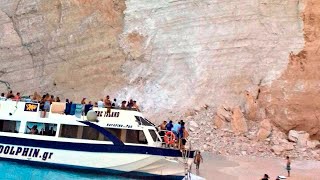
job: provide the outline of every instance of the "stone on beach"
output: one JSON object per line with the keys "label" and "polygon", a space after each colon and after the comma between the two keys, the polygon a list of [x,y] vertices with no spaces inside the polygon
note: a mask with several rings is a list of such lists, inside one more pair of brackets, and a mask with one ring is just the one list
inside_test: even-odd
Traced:
{"label": "stone on beach", "polygon": [[271,147],[271,149],[276,155],[280,155],[284,150],[284,148],[283,147],[278,145],[275,145]]}

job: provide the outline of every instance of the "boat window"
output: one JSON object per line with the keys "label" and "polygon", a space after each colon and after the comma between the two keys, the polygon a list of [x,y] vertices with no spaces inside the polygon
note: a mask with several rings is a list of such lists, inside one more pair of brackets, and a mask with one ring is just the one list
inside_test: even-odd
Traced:
{"label": "boat window", "polygon": [[19,131],[20,125],[20,121],[14,121],[4,120],[0,120],[0,131],[3,132],[7,132],[18,133]]}
{"label": "boat window", "polygon": [[[121,129],[107,128],[104,129],[106,130],[111,133],[111,134],[115,136],[119,139],[121,140]],[[106,137],[104,137],[105,142],[106,141],[108,141],[110,140]]]}
{"label": "boat window", "polygon": [[149,126],[155,126],[155,124],[154,124],[150,121],[148,119],[144,118],[145,121],[147,121],[145,122],[149,124]]}
{"label": "boat window", "polygon": [[78,131],[78,127],[80,126],[74,125],[69,125],[61,124],[60,137],[73,138],[77,138]]}
{"label": "boat window", "polygon": [[142,130],[131,130],[127,129],[126,132],[126,141],[124,142],[128,143],[145,144],[147,144],[148,143],[146,138],[145,135]]}
{"label": "boat window", "polygon": [[104,137],[104,135],[100,133],[100,132],[93,128],[88,126],[67,125],[64,124],[61,125],[60,137],[70,138],[81,139],[94,140],[105,141],[109,141],[108,139]]}
{"label": "boat window", "polygon": [[55,136],[57,129],[57,125],[55,124],[49,123],[31,122],[27,122],[27,125],[25,131],[26,134],[42,135],[51,136]]}
{"label": "boat window", "polygon": [[160,141],[160,140],[157,135],[155,131],[150,129],[149,128],[149,132],[154,142]]}
{"label": "boat window", "polygon": [[100,133],[95,129],[88,126],[84,126],[83,129],[82,139],[95,140],[99,140],[99,135]]}
{"label": "boat window", "polygon": [[140,126],[141,125],[150,126],[156,126],[154,124],[147,119],[139,116],[135,116],[137,124],[138,122]]}

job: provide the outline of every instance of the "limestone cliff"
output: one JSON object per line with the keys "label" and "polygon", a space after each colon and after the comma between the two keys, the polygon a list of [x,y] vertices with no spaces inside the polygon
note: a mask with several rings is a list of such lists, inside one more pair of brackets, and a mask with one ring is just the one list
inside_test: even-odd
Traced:
{"label": "limestone cliff", "polygon": [[123,28],[123,11],[125,7],[124,1],[117,0],[15,0],[0,1],[0,60],[1,64],[0,71],[0,79],[9,81],[12,85],[15,91],[20,91],[25,94],[35,91],[48,92],[64,97],[68,97],[78,101],[82,96],[97,97],[102,96],[104,90],[108,91],[122,85],[126,81],[120,76],[116,76],[121,73],[121,66],[124,62],[124,56],[117,39]]}
{"label": "limestone cliff", "polygon": [[300,13],[303,9],[302,1],[295,0],[267,1],[256,0],[236,1],[238,0],[222,1],[203,0],[199,1],[190,0],[184,1],[126,0],[124,31],[121,36],[121,45],[128,59],[124,65],[126,76],[130,83],[123,91],[127,92],[128,96],[144,97],[139,99],[147,108],[174,109],[174,111],[185,108],[192,108],[206,104],[213,106],[224,104],[231,106],[242,104],[245,100],[244,94],[246,90],[257,95],[258,86],[269,84],[275,79],[277,79],[286,68],[288,63],[288,54],[292,51],[298,53],[303,47],[303,25]]}
{"label": "limestone cliff", "polygon": [[301,15],[304,22],[304,36],[305,44],[303,50],[296,54],[292,53],[289,56],[289,61],[288,66],[279,79],[273,81],[271,86],[266,88],[262,88],[262,107],[266,107],[267,117],[273,120],[274,123],[283,129],[288,132],[290,129],[305,130],[315,138],[320,139],[320,114],[319,110],[320,106],[320,99],[319,95],[320,91],[320,60],[319,62],[320,56],[320,1],[314,0],[305,0],[305,10]]}
{"label": "limestone cliff", "polygon": [[[215,0],[66,0],[1,0],[0,5],[0,79],[10,82],[14,90],[27,94],[34,91],[47,92],[79,101],[83,95],[95,100],[108,94],[119,99],[133,98],[138,100],[143,109],[153,114],[166,116],[170,110],[180,112],[207,104],[212,107],[217,107],[223,104],[229,106],[240,106],[247,111],[247,119],[272,118],[274,123],[286,130],[293,128],[305,129],[316,134],[320,131],[312,127],[319,123],[317,111],[320,105],[316,95],[319,90],[318,54],[319,14],[319,3],[315,0],[231,0],[227,1]],[[313,122],[307,125],[304,121]]]}

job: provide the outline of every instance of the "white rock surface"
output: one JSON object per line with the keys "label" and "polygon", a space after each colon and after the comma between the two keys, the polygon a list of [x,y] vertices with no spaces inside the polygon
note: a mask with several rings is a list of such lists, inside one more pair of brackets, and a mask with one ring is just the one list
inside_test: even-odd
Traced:
{"label": "white rock surface", "polygon": [[[127,54],[131,55],[132,61],[126,61],[124,67],[127,79],[132,82],[128,88],[123,89],[122,96],[144,96],[143,103],[147,108],[175,108],[181,106],[194,106],[198,104],[206,104],[215,106],[227,102],[231,107],[244,101],[240,95],[245,89],[250,91],[255,89],[259,83],[268,84],[285,70],[288,62],[288,53],[292,51],[296,52],[303,47],[302,22],[298,14],[303,4],[301,0],[282,0],[280,4],[272,1],[249,0],[245,1],[232,0],[228,1],[196,0],[175,1],[159,0],[127,0],[126,3],[124,32],[121,36],[122,42],[121,46]],[[138,48],[126,45],[126,36],[136,32],[144,39]]]}
{"label": "white rock surface", "polygon": [[303,0],[282,0],[280,4],[272,1],[248,0],[244,1],[232,0],[228,1],[196,0],[173,1],[165,0],[71,0],[67,1],[37,0],[20,1],[16,0],[0,1],[0,31],[1,61],[0,78],[10,82],[14,90],[27,94],[36,90],[51,93],[78,101],[84,96],[96,101],[107,94],[122,99],[135,98],[146,112],[164,114],[173,109],[178,111],[190,108],[203,109],[225,103],[231,107],[243,103],[244,99],[238,95],[247,90],[255,92],[258,84],[264,85],[269,83],[286,69],[289,52],[300,50],[303,46],[302,22],[299,15]]}

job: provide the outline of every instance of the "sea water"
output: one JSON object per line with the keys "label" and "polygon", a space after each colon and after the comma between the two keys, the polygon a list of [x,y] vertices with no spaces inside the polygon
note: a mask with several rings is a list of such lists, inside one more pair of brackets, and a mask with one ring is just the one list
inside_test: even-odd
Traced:
{"label": "sea water", "polygon": [[129,180],[129,178],[127,178],[116,176],[111,176],[103,174],[96,174],[92,173],[92,174],[77,172],[79,171],[67,171],[55,169],[50,169],[50,168],[34,166],[24,165],[19,163],[6,161],[2,161],[0,158],[0,180]]}

